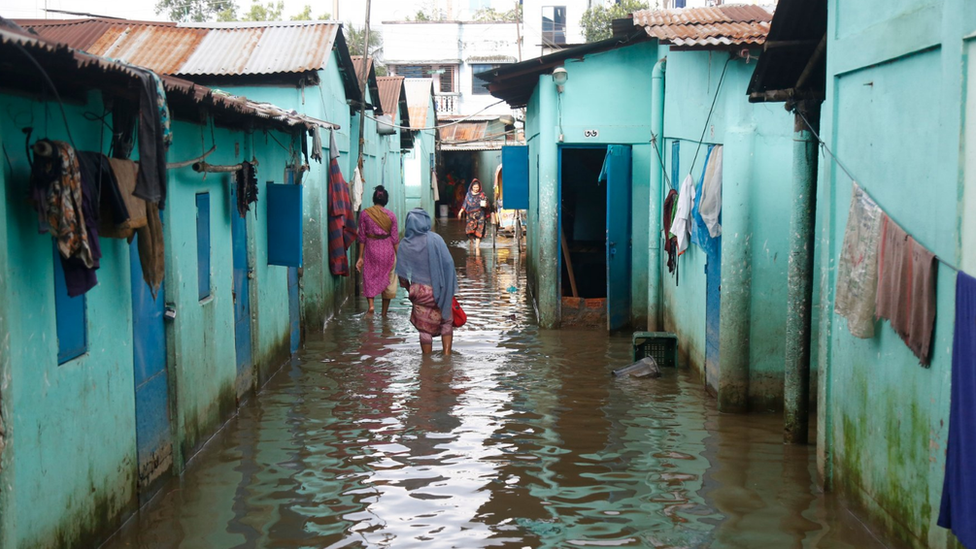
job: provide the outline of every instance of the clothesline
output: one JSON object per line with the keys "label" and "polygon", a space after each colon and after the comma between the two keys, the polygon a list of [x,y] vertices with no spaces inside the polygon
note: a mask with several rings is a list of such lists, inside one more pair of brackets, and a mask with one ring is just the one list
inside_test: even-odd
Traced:
{"label": "clothesline", "polygon": [[[826,143],[814,129],[802,112],[798,110],[797,112],[803,120],[807,127],[817,140],[820,145],[829,155],[833,160],[851,180],[859,185],[863,192],[869,196],[880,208],[880,203],[873,194],[867,189],[859,181],[846,167],[827,145]],[[937,261],[954,271],[960,272],[960,269],[937,254],[935,256]],[[905,228],[900,222],[889,214],[887,209],[881,207],[881,210],[894,222],[901,227]],[[932,250],[932,248],[922,243],[925,248]],[[919,239],[915,239],[917,243]]]}

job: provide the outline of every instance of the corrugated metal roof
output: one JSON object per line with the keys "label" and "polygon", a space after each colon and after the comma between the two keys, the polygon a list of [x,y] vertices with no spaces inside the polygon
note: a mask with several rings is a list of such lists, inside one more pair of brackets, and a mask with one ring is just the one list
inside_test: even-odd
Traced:
{"label": "corrugated metal roof", "polygon": [[739,45],[762,44],[768,34],[772,17],[772,10],[763,6],[749,5],[722,5],[713,7],[642,10],[633,13],[634,26],[643,27],[648,34],[664,43],[688,47],[733,46]]}
{"label": "corrugated metal roof", "polygon": [[[165,74],[186,75],[247,75],[306,72],[326,68],[340,24],[335,22],[274,22],[219,24],[183,24],[177,25],[121,20],[89,19],[55,23],[31,21],[28,26],[47,39],[59,41],[94,54],[127,61]],[[91,34],[100,33],[97,39],[91,42]]]}
{"label": "corrugated metal roof", "polygon": [[405,78],[404,85],[410,120],[412,129],[421,129],[425,127],[433,93],[433,80],[429,78]]}
{"label": "corrugated metal roof", "polygon": [[400,76],[377,77],[377,81],[379,92],[381,105],[384,113],[392,115],[397,112],[401,97],[401,91],[404,85],[404,77]]}
{"label": "corrugated metal roof", "polygon": [[481,140],[485,138],[488,125],[488,122],[462,122],[439,128],[440,136],[443,143],[468,143]]}

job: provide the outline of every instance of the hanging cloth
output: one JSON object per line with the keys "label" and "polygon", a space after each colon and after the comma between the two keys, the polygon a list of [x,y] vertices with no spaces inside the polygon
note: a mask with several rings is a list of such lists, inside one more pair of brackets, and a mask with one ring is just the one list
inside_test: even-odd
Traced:
{"label": "hanging cloth", "polygon": [[714,242],[711,236],[707,225],[701,215],[701,208],[704,197],[704,191],[708,169],[712,165],[713,153],[715,146],[709,146],[706,153],[705,162],[700,181],[697,188],[691,212],[691,243],[699,246],[707,254],[711,254]]}
{"label": "hanging cloth", "polygon": [[100,225],[100,236],[131,240],[137,229],[144,227],[147,223],[147,210],[145,201],[133,195],[138,175],[138,164],[132,161],[115,158],[110,158],[108,161],[114,176],[113,178],[118,188],[119,197],[123,202],[129,218],[120,223],[110,212],[119,209],[119,206],[107,207],[105,202],[110,199],[105,196],[110,193],[103,192],[102,199],[102,213]]}
{"label": "hanging cloth", "polygon": [[328,203],[328,239],[330,272],[334,275],[341,276],[349,276],[350,272],[346,252],[355,240],[358,233],[349,194],[349,187],[342,175],[338,161],[339,154],[333,137],[330,152],[330,161]]}
{"label": "hanging cloth", "polygon": [[[323,153],[322,155],[323,146],[320,134],[319,128],[316,124],[311,130],[309,130],[312,136],[312,143],[310,155],[312,159],[321,163],[323,159]],[[329,138],[333,141],[330,144],[330,150],[334,143],[334,134]]]}
{"label": "hanging cloth", "polygon": [[363,190],[365,185],[363,180],[361,166],[357,166],[354,171],[351,192],[352,208],[354,212],[359,211],[362,205]]}
{"label": "hanging cloth", "polygon": [[695,191],[694,182],[690,174],[683,181],[678,196],[676,210],[670,232],[675,236],[677,245],[677,254],[680,255],[686,251],[688,246],[691,226],[691,206],[695,198]]}
{"label": "hanging cloth", "polygon": [[873,200],[854,182],[849,213],[837,269],[837,285],[834,312],[848,319],[848,328],[852,335],[859,338],[872,338],[875,333],[875,319],[878,277],[878,252],[882,221],[884,214]]}
{"label": "hanging cloth", "polygon": [[955,322],[952,356],[951,389],[949,419],[944,482],[939,516],[937,525],[951,530],[964,547],[976,547],[976,471],[973,465],[976,461],[976,402],[973,396],[976,392],[976,279],[959,271],[956,284]]}
{"label": "hanging cloth", "polygon": [[929,363],[936,308],[935,293],[936,262],[934,254],[923,247],[886,216],[883,217],[880,249],[878,253],[879,272],[876,299],[876,318],[889,320],[892,327],[926,367]]}
{"label": "hanging cloth", "polygon": [[720,217],[722,205],[722,180],[723,146],[716,145],[711,147],[707,156],[706,165],[704,172],[699,210],[700,216],[708,230],[709,235],[714,239],[721,235]]}
{"label": "hanging cloth", "polygon": [[36,158],[32,166],[30,189],[30,195],[39,216],[39,232],[50,232],[56,239],[59,252],[65,258],[78,257],[86,267],[91,268],[96,264],[90,246],[83,210],[83,186],[79,162],[72,147],[66,143],[59,141],[40,140],[52,147],[53,155],[48,158]]}
{"label": "hanging cloth", "polygon": [[241,163],[241,169],[235,172],[236,195],[237,201],[237,210],[240,217],[244,218],[250,209],[250,205],[258,201],[258,185],[256,175],[257,168],[250,162],[245,161]]}
{"label": "hanging cloth", "polygon": [[163,232],[158,204],[150,202],[145,202],[147,224],[136,231],[137,239],[137,247],[144,280],[150,288],[153,299],[155,299],[164,277],[165,271],[165,262]]}
{"label": "hanging cloth", "polygon": [[663,206],[662,220],[663,224],[663,230],[665,237],[665,243],[664,248],[667,255],[667,265],[669,273],[674,273],[677,266],[677,244],[676,239],[671,233],[672,224],[674,217],[677,199],[677,193],[674,189],[670,189],[664,201]]}
{"label": "hanging cloth", "polygon": [[131,67],[139,76],[141,83],[140,96],[138,138],[140,167],[135,192],[136,196],[150,202],[158,203],[158,208],[163,209],[165,204],[167,179],[166,170],[166,153],[172,137],[169,125],[169,113],[164,90],[159,77],[150,71],[136,67]]}
{"label": "hanging cloth", "polygon": [[435,170],[432,166],[431,171],[431,185],[433,192],[433,199],[435,203],[440,200],[438,181],[436,173],[436,168]]}

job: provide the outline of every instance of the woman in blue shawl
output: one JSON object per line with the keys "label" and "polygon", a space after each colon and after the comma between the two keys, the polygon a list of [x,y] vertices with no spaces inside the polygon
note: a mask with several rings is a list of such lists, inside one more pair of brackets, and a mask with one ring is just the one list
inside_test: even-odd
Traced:
{"label": "woman in blue shawl", "polygon": [[422,354],[432,353],[433,337],[441,336],[445,355],[451,354],[453,334],[453,318],[452,305],[457,289],[457,278],[453,260],[443,238],[431,231],[431,217],[422,209],[418,208],[409,212],[406,218],[404,237],[398,249],[396,270],[401,286],[407,289],[409,298],[412,304],[411,323],[419,330]]}
{"label": "woman in blue shawl", "polygon": [[484,237],[487,223],[486,213],[487,209],[487,198],[483,190],[479,180],[475,178],[471,183],[464,201],[458,213],[459,220],[463,215],[467,215],[466,234],[475,241],[475,245],[479,247],[481,239]]}

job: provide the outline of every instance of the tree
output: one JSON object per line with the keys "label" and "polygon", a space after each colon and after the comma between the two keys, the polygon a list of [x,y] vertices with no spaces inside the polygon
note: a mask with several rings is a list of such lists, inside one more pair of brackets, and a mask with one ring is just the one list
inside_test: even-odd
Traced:
{"label": "tree", "polygon": [[[356,29],[350,22],[343,25],[345,36],[350,54],[354,56],[364,56],[365,28]],[[382,65],[380,52],[382,51],[383,44],[382,34],[371,27],[369,37],[369,56],[373,57],[374,63],[374,68],[378,76],[384,76],[386,73],[385,66]]]}
{"label": "tree", "polygon": [[155,13],[160,14],[165,13],[171,21],[182,22],[204,22],[219,17],[221,13],[229,12],[236,15],[236,6],[232,0],[158,0],[155,6]]}
{"label": "tree", "polygon": [[[475,21],[484,22],[513,22],[521,18],[517,17],[515,8],[502,13],[493,8],[489,7],[480,9],[476,12],[473,17]],[[522,12],[522,7],[521,4],[517,6],[518,12],[519,17]]]}
{"label": "tree", "polygon": [[281,16],[284,8],[284,4],[283,0],[276,2],[269,2],[266,4],[262,4],[257,0],[252,0],[252,4],[250,10],[239,20],[244,21],[274,21],[281,20]]}
{"label": "tree", "polygon": [[[310,5],[306,4],[303,9],[300,13],[290,18],[293,21],[309,21],[313,20],[311,13],[312,9]],[[324,14],[314,19],[317,20],[327,20],[331,19],[331,14],[325,12]]]}
{"label": "tree", "polygon": [[607,39],[612,36],[612,23],[613,19],[627,18],[632,12],[650,8],[648,2],[641,0],[620,0],[619,3],[613,4],[608,7],[601,5],[597,5],[586,10],[581,18],[581,24],[586,42],[594,42]]}

